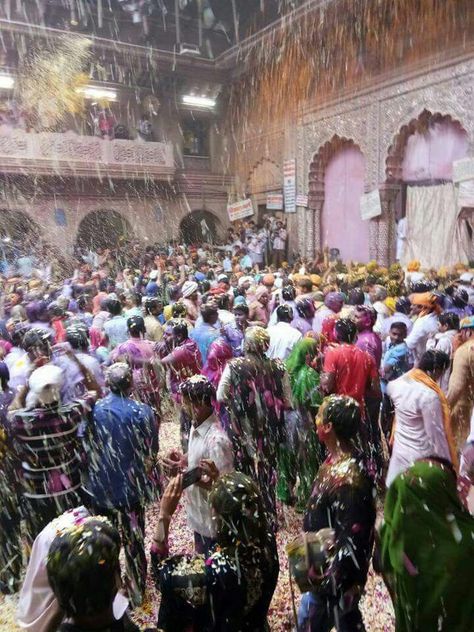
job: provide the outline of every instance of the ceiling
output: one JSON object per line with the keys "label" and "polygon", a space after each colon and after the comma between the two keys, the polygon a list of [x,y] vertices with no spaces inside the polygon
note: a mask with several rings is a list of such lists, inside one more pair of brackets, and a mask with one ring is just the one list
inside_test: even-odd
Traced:
{"label": "ceiling", "polygon": [[150,45],[158,49],[170,51],[180,51],[179,43],[196,47],[196,56],[212,59],[273,22],[286,13],[303,4],[307,0],[17,0],[16,2],[2,3],[0,16],[15,21],[31,23],[69,31],[91,34],[104,38],[130,43]]}

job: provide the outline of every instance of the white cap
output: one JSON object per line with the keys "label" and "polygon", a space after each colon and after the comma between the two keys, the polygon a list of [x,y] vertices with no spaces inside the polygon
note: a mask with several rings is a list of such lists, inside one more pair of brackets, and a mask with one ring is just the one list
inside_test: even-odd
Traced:
{"label": "white cap", "polygon": [[468,283],[472,282],[472,280],[474,276],[472,273],[468,272],[464,272],[459,278],[459,281]]}
{"label": "white cap", "polygon": [[157,278],[158,276],[158,271],[156,270],[151,270],[149,274],[149,279],[153,280]]}
{"label": "white cap", "polygon": [[49,363],[33,371],[29,379],[29,385],[30,389],[27,398],[27,407],[32,407],[38,405],[49,405],[54,402],[58,402],[60,398],[60,390],[64,381],[63,370],[57,366]]}

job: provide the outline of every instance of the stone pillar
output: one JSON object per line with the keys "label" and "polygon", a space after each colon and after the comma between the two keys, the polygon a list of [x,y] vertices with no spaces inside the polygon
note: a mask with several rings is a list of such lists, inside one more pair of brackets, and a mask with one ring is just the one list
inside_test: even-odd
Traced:
{"label": "stone pillar", "polygon": [[384,183],[379,186],[382,210],[382,215],[377,220],[377,261],[381,264],[387,266],[395,261],[396,237],[396,215],[395,211],[396,205],[402,190],[402,183]]}

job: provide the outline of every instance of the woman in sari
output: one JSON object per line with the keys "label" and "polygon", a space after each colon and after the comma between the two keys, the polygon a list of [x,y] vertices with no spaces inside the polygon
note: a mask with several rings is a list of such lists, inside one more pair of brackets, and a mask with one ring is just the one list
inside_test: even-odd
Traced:
{"label": "woman in sari", "polygon": [[382,571],[393,596],[397,632],[412,632],[435,630],[439,632],[467,632],[472,630],[474,619],[474,519],[463,506],[457,494],[455,472],[450,462],[434,457],[428,457],[418,461],[402,474],[398,475],[388,490],[385,502],[384,519],[380,534]]}
{"label": "woman in sari", "polygon": [[239,472],[233,472],[217,479],[211,488],[209,499],[217,530],[217,545],[211,555],[175,555],[169,558],[168,535],[170,522],[180,500],[182,491],[182,475],[171,480],[161,502],[157,528],[151,550],[151,560],[155,578],[162,596],[157,626],[167,632],[263,632],[268,630],[267,613],[276,586],[279,570],[279,564],[275,538],[269,527],[258,488],[250,478]]}
{"label": "woman in sari", "polygon": [[319,388],[320,377],[314,366],[319,356],[319,342],[313,338],[304,338],[296,344],[286,362],[286,367],[289,374],[292,393],[294,410],[286,415],[286,426],[287,442],[280,450],[278,474],[277,495],[279,500],[287,504],[292,500],[291,493],[293,485],[296,497],[296,508],[299,512],[305,510],[316,474],[321,463],[324,459],[324,451],[317,438],[314,423],[314,419],[322,400]]}

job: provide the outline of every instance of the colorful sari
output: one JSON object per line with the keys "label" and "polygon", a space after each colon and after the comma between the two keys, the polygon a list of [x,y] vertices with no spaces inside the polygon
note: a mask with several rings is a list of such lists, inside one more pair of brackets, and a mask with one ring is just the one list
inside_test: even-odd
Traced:
{"label": "colorful sari", "polygon": [[394,597],[397,632],[437,631],[442,632],[466,632],[472,629],[474,618],[474,519],[462,505],[457,493],[455,475],[449,467],[436,460],[424,459],[417,462],[394,480],[388,490],[385,502],[384,521],[380,534],[382,571]]}
{"label": "colorful sari", "polygon": [[312,338],[304,338],[296,344],[286,362],[286,367],[289,373],[293,399],[294,411],[286,414],[287,440],[280,448],[278,470],[277,499],[288,504],[291,500],[291,487],[295,488],[296,504],[297,510],[301,511],[305,510],[318,469],[324,458],[324,450],[317,438],[314,423],[314,418],[322,400],[319,388],[320,379],[319,375],[307,362],[308,357],[313,358],[318,354],[318,342]]}

